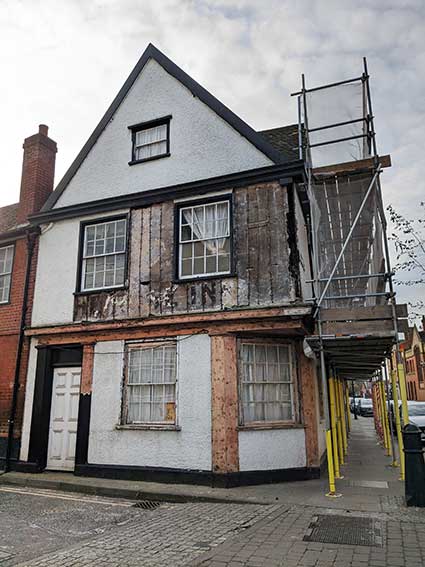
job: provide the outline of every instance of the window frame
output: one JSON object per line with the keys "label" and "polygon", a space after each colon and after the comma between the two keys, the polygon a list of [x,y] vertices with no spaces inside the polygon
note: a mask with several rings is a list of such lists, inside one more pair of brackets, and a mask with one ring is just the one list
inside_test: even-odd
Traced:
{"label": "window frame", "polygon": [[[163,117],[140,123],[129,126],[127,127],[131,132],[131,140],[132,144],[131,151],[131,159],[128,163],[130,166],[155,160],[170,156],[170,123],[173,115],[168,115]],[[167,125],[166,152],[161,154],[141,159],[136,159],[135,155],[136,143],[136,134],[141,131],[156,127],[156,126]]]}
{"label": "window frame", "polygon": [[[147,429],[180,430],[179,423],[179,405],[178,401],[179,391],[179,367],[178,344],[178,339],[174,337],[170,338],[161,338],[141,341],[127,342],[124,349],[123,382],[121,401],[121,412],[119,429]],[[174,345],[176,352],[175,384],[174,389],[174,421],[158,421],[128,422],[129,402],[128,380],[129,372],[129,352],[133,350],[153,348],[158,347],[169,346]]]}
{"label": "window frame", "polygon": [[[301,423],[300,419],[298,386],[299,382],[298,370],[296,360],[296,348],[293,343],[275,338],[260,338],[238,339],[237,352],[237,361],[238,403],[238,429],[242,430],[249,429],[295,428],[304,427]],[[292,392],[291,404],[293,417],[288,420],[269,420],[245,421],[243,410],[243,393],[242,366],[241,353],[243,344],[271,346],[284,346],[289,348],[289,358]]]}
{"label": "window frame", "polygon": [[14,266],[15,260],[16,245],[16,242],[6,243],[0,245],[0,249],[12,248],[12,256],[11,271],[0,274],[0,276],[5,276],[10,275],[10,281],[7,299],[3,301],[0,300],[0,307],[3,306],[10,305],[11,301],[11,296],[13,277]]}
{"label": "window frame", "polygon": [[[175,276],[174,281],[177,283],[205,280],[221,279],[235,277],[234,252],[233,208],[233,193],[228,193],[222,196],[218,195],[186,201],[180,201],[175,204],[174,223],[175,223],[174,238],[175,243],[174,246],[174,266]],[[204,205],[218,204],[218,203],[228,202],[229,220],[229,271],[195,275],[181,276],[180,270],[181,264],[181,246],[180,237],[181,215],[182,209]]]}
{"label": "window frame", "polygon": [[[78,264],[76,280],[76,290],[74,295],[81,295],[98,294],[103,292],[120,290],[121,289],[128,289],[128,264],[129,258],[130,232],[130,216],[128,213],[112,216],[92,219],[80,222],[79,244],[78,259]],[[88,226],[110,222],[118,221],[120,220],[126,220],[125,242],[124,275],[124,283],[121,285],[98,288],[94,288],[85,290],[82,285],[83,272],[84,250],[86,229]]]}

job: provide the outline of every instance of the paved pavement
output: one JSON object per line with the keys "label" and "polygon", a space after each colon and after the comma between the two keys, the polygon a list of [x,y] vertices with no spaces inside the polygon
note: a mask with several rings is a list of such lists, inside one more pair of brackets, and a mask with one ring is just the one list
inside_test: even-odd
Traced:
{"label": "paved pavement", "polygon": [[[336,485],[342,496],[335,499],[326,498],[326,480],[240,488],[227,491],[227,498],[258,502],[254,504],[208,502],[164,503],[152,510],[134,509],[132,501],[65,493],[52,493],[46,490],[0,485],[0,566],[7,567],[14,565],[43,566],[138,566],[261,567],[419,567],[425,565],[425,510],[404,508],[403,485],[398,479],[398,472],[377,442],[371,419],[360,419],[353,424],[348,461],[342,470],[345,478]],[[215,490],[198,488],[199,494],[216,496]]]}
{"label": "paved pavement", "polygon": [[274,506],[211,503],[163,504],[152,510],[137,509],[132,502],[66,494],[37,489],[32,490],[0,486],[0,566],[7,567],[18,565],[39,566],[140,566],[185,565],[191,560],[211,549],[275,511]]}

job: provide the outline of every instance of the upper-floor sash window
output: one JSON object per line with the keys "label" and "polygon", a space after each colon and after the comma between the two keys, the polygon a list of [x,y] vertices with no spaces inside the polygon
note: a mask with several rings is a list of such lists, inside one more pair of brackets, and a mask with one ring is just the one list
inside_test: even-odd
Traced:
{"label": "upper-floor sash window", "polygon": [[2,247],[0,249],[0,303],[9,303],[11,278],[13,262],[14,250],[13,244],[8,246]]}
{"label": "upper-floor sash window", "polygon": [[230,200],[181,207],[179,211],[179,275],[180,279],[217,275],[229,274],[231,269],[231,253],[230,246],[231,242],[230,219]]}
{"label": "upper-floor sash window", "polygon": [[127,228],[127,222],[125,218],[114,220],[85,225],[84,229],[84,238],[82,259],[81,280],[81,291],[98,290],[107,288],[122,287],[125,282],[125,275],[126,253],[127,240],[126,236]]}

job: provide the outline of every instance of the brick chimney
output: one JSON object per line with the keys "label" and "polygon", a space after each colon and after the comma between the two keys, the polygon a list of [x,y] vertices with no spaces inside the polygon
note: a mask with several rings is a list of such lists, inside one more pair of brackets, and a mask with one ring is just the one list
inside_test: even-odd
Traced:
{"label": "brick chimney", "polygon": [[38,133],[25,139],[23,146],[24,151],[23,160],[19,207],[16,221],[20,224],[26,222],[29,215],[39,211],[42,207],[53,189],[54,179],[55,161],[57,149],[56,143],[48,137],[48,127],[40,124]]}

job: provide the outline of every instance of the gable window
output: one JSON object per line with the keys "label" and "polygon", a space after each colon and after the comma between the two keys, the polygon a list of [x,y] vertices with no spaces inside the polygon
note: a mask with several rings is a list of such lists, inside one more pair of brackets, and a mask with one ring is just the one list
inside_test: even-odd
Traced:
{"label": "gable window", "polygon": [[179,209],[179,275],[181,279],[215,275],[222,275],[229,274],[231,269],[230,230],[230,200],[188,206],[184,206]]}
{"label": "gable window", "polygon": [[126,233],[127,229],[127,222],[125,218],[121,218],[108,221],[98,222],[93,224],[89,224],[84,227],[84,237],[82,257],[81,276],[81,291],[99,290],[107,288],[122,287],[125,282],[126,249],[127,243]]}
{"label": "gable window", "polygon": [[0,248],[0,303],[8,303],[10,295],[10,290],[11,278],[13,262],[14,250],[14,245],[4,247]]}
{"label": "gable window", "polygon": [[163,157],[170,156],[170,116],[163,118],[135,125],[129,127],[132,132],[132,157],[129,163],[130,165]]}
{"label": "gable window", "polygon": [[125,390],[126,407],[124,413],[124,420],[126,424],[158,424],[173,425],[176,421],[176,386],[177,366],[176,343],[172,342],[152,343],[128,345],[127,354],[127,364]]}
{"label": "gable window", "polygon": [[294,386],[291,345],[269,344],[258,342],[241,342],[240,347],[239,370],[241,405],[241,425],[258,422],[295,422]]}

